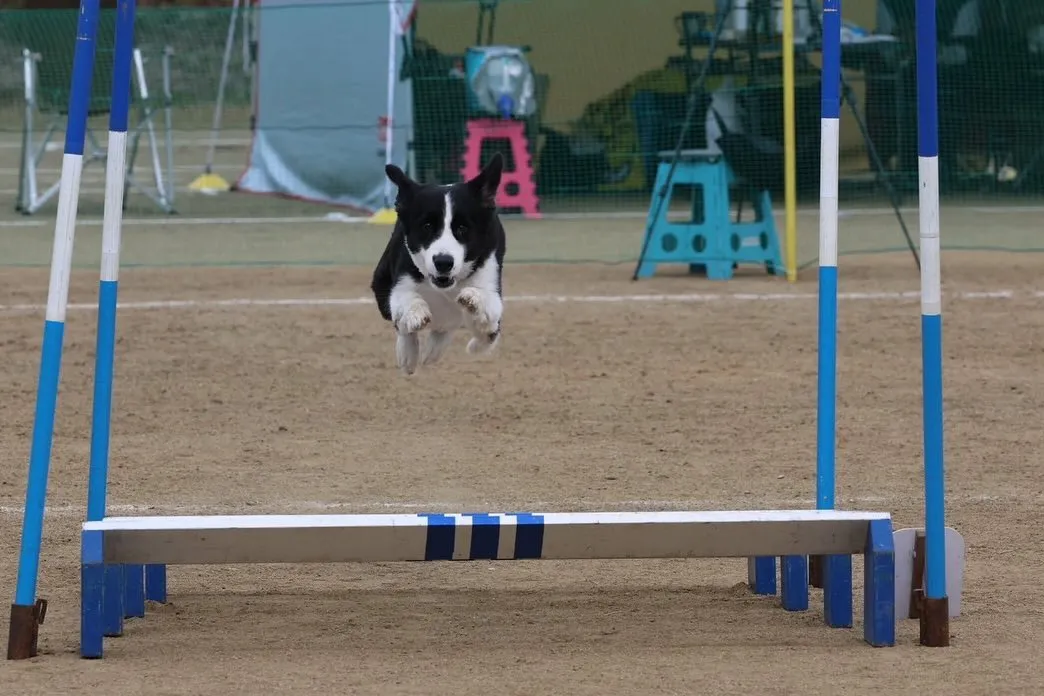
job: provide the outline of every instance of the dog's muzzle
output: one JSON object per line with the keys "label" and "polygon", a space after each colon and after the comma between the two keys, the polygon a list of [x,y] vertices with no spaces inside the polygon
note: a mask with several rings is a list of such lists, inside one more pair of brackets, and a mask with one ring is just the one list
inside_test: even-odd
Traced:
{"label": "dog's muzzle", "polygon": [[456,264],[452,255],[444,253],[436,253],[431,260],[431,265],[434,271],[430,276],[431,281],[434,287],[441,289],[447,289],[453,286],[456,281],[453,275],[453,271]]}
{"label": "dog's muzzle", "polygon": [[432,259],[432,263],[435,273],[431,278],[433,285],[438,288],[445,289],[451,287],[455,281],[451,274],[452,274],[455,264],[454,259],[451,255],[443,253],[436,253]]}

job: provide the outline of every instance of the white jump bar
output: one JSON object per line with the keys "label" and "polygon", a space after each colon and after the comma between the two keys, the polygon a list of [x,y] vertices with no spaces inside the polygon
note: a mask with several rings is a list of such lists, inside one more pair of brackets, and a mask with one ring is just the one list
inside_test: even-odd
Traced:
{"label": "white jump bar", "polygon": [[593,559],[733,557],[862,553],[866,548],[870,521],[891,519],[887,513],[822,510],[769,511],[521,513],[432,514],[185,516],[114,517],[84,524],[85,563],[157,564],[300,563],[504,559]]}

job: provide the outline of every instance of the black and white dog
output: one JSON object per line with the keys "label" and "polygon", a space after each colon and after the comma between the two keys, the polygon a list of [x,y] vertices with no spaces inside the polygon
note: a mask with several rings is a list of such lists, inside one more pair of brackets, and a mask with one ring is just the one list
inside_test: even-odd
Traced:
{"label": "black and white dog", "polygon": [[[371,286],[382,318],[393,323],[396,333],[396,362],[406,375],[414,373],[419,363],[432,364],[440,358],[458,328],[465,328],[472,334],[466,350],[471,354],[491,351],[499,342],[503,307],[501,277],[506,245],[505,232],[497,214],[495,198],[504,164],[498,152],[480,173],[469,181],[448,185],[419,185],[393,164],[386,167],[387,176],[399,188],[395,203],[398,219],[387,245],[374,271]],[[431,329],[421,350],[419,332],[426,327]]]}

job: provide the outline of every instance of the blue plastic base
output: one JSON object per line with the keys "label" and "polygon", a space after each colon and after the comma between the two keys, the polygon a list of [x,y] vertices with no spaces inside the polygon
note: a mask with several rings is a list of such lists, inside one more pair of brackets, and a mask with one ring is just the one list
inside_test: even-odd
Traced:
{"label": "blue plastic base", "polygon": [[776,557],[768,557],[759,557],[748,559],[748,583],[752,592],[759,595],[775,595],[777,590],[776,581]]}
{"label": "blue plastic base", "polygon": [[145,593],[144,566],[139,564],[128,564],[123,566],[124,572],[124,616],[128,618],[140,618],[145,616]]}
{"label": "blue plastic base", "polygon": [[151,564],[145,566],[145,600],[160,603],[165,603],[167,598],[167,581],[166,566],[159,564]]}
{"label": "blue plastic base", "polygon": [[122,566],[108,565],[103,567],[104,571],[104,591],[103,624],[104,635],[108,637],[121,636],[123,631],[124,607],[124,571]]}
{"label": "blue plastic base", "polygon": [[103,638],[123,635],[124,619],[145,616],[146,600],[165,604],[167,597],[167,567],[163,565],[104,565],[103,537],[101,532],[82,532],[81,569],[81,656],[85,658],[101,658],[103,654]]}
{"label": "blue plastic base", "polygon": [[81,564],[81,622],[80,655],[85,658],[101,658],[103,653],[105,576],[105,566]]}
{"label": "blue plastic base", "polygon": [[824,621],[828,626],[838,628],[848,628],[852,626],[853,620],[852,593],[852,561],[851,556],[843,555],[823,556]]}
{"label": "blue plastic base", "polygon": [[[884,519],[870,522],[864,559],[864,641],[876,648],[895,645],[895,554],[891,520]],[[824,621],[829,627],[850,628],[853,624],[852,557],[847,555],[822,556],[823,568]],[[789,611],[803,611],[809,608],[809,582],[808,559],[803,556],[783,556],[781,560],[780,582],[782,607]],[[759,595],[774,595],[776,591],[776,563],[773,557],[748,558],[748,583],[752,592]]]}
{"label": "blue plastic base", "polygon": [[806,556],[786,556],[782,558],[781,573],[781,584],[782,604],[783,608],[789,611],[806,611],[809,607],[808,572],[808,561]]}
{"label": "blue plastic base", "polygon": [[890,520],[872,521],[868,533],[867,548],[864,558],[864,638],[867,643],[876,647],[886,647],[895,645],[896,618],[895,611],[895,552],[892,526]]}
{"label": "blue plastic base", "polygon": [[[769,193],[763,191],[754,202],[755,222],[733,222],[731,214],[730,185],[735,178],[724,159],[704,156],[684,157],[676,163],[663,204],[659,203],[660,194],[667,185],[671,167],[671,161],[660,161],[646,223],[647,232],[643,245],[645,252],[639,263],[637,278],[653,277],[659,264],[687,264],[692,273],[704,273],[708,279],[719,280],[731,279],[735,266],[742,264],[756,264],[764,266],[770,274],[785,274]],[[677,185],[692,186],[694,190],[689,221],[679,222],[668,220],[668,213]]]}

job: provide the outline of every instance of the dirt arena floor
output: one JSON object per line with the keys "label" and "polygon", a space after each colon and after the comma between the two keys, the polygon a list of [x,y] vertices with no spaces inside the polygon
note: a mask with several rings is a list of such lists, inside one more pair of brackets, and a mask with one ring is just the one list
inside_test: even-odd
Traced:
{"label": "dirt arena floor", "polygon": [[[726,284],[671,273],[632,284],[630,264],[510,264],[502,350],[494,359],[471,359],[459,337],[442,364],[406,379],[395,370],[392,334],[368,300],[366,257],[379,251],[383,235],[364,225],[169,224],[129,222],[121,290],[110,496],[113,511],[121,514],[506,510],[733,509],[812,507],[814,486],[816,350],[815,274],[807,270],[796,285],[751,271]],[[98,229],[90,222],[77,242],[39,590],[51,602],[38,659],[0,665],[3,694],[365,694],[827,694],[1044,694],[1040,647],[1044,639],[1044,475],[1040,466],[1044,396],[1044,255],[952,252],[944,254],[948,520],[969,542],[964,614],[954,622],[952,648],[918,648],[916,622],[901,620],[895,649],[870,649],[861,640],[861,563],[856,559],[854,630],[825,629],[818,590],[807,613],[787,614],[774,599],[750,596],[742,560],[171,568],[170,603],[128,623],[125,637],[107,640],[104,661],[78,659],[78,528],[84,515],[95,325]],[[922,515],[918,277],[908,254],[843,258],[839,374],[839,505],[890,512],[898,527],[917,525]],[[0,229],[0,425],[0,586],[13,593],[37,372],[53,213]],[[518,256],[534,258],[567,233],[596,250],[615,239],[633,255],[641,224],[548,222],[508,228]],[[956,210],[944,214],[944,227],[1039,229],[1038,212],[999,215]],[[869,218],[851,223],[869,229],[891,223]],[[0,612],[0,637],[7,634],[7,611]]]}
{"label": "dirt arena floor", "polygon": [[[367,269],[129,270],[123,275],[110,500],[123,513],[517,509],[714,509],[809,506],[814,485],[815,321],[814,281],[792,286],[757,274],[725,284],[668,275],[634,286],[623,266],[517,266],[508,268],[509,300],[502,353],[493,360],[470,360],[459,341],[443,363],[408,380],[395,371],[390,331],[368,304],[323,305],[316,300],[365,297]],[[946,369],[950,522],[966,534],[969,545],[965,614],[953,624],[953,646],[945,651],[917,648],[915,622],[901,621],[897,648],[874,650],[861,643],[859,563],[855,630],[824,629],[818,592],[808,613],[786,614],[773,599],[748,596],[740,561],[176,568],[171,571],[171,603],[129,623],[125,637],[107,640],[105,660],[85,663],[77,657],[77,528],[83,517],[95,313],[77,308],[70,312],[39,593],[51,600],[39,659],[0,665],[5,693],[77,693],[96,688],[115,694],[378,693],[382,694],[589,693],[921,694],[930,686],[950,694],[1039,693],[1044,683],[1039,657],[1044,603],[1041,587],[1044,480],[1039,464],[1044,318],[1037,290],[1044,259],[1034,256],[949,254],[946,258]],[[899,526],[917,525],[921,508],[918,304],[901,293],[918,287],[907,256],[856,258],[845,264],[840,334],[839,499],[845,508],[887,509]],[[0,499],[8,532],[0,541],[0,586],[13,588],[40,335],[40,310],[12,306],[46,296],[46,270],[20,269],[1,273],[5,399],[0,404]],[[76,273],[72,301],[91,303],[95,274]],[[172,300],[182,304],[144,308],[133,303]],[[221,299],[251,299],[255,304],[216,304]]]}

